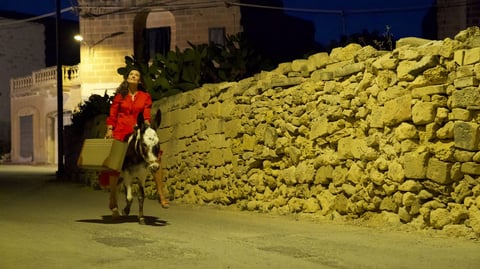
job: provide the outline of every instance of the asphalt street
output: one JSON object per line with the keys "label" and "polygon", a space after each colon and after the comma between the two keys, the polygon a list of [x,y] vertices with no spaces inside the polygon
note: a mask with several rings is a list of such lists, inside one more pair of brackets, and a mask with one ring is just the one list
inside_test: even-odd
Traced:
{"label": "asphalt street", "polygon": [[82,184],[62,181],[55,178],[55,167],[12,165],[0,165],[0,269],[112,268],[249,268],[330,268],[343,269],[374,268],[451,268],[480,269],[480,242],[462,238],[453,238],[424,232],[400,231],[392,229],[379,229],[312,219],[242,211],[221,207],[180,204],[173,201],[169,209],[164,209],[155,201],[147,199],[145,205],[146,225],[138,225],[137,220],[137,202],[133,204],[132,215],[115,221],[110,218],[108,207],[108,192],[100,190],[94,190]]}

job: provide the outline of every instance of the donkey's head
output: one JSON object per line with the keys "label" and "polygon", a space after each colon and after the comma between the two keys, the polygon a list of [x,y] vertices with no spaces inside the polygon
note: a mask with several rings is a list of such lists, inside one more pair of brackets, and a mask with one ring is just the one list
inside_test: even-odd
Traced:
{"label": "donkey's head", "polygon": [[[129,138],[129,148],[127,152],[126,160],[129,160],[124,165],[134,164],[138,164],[144,162],[147,166],[149,170],[153,172],[159,169],[159,165],[157,161],[159,157],[160,151],[160,144],[158,136],[156,132],[152,127],[145,123],[142,113],[139,113],[139,116],[137,118],[137,125],[134,130],[134,132]],[[160,111],[156,112],[160,114]]]}

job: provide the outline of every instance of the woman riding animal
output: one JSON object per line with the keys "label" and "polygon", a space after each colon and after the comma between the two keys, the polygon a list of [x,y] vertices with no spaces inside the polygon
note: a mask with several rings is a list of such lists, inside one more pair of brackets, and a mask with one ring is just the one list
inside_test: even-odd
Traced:
{"label": "woman riding animal", "polygon": [[[150,127],[152,99],[150,95],[142,88],[141,79],[141,72],[137,69],[133,68],[129,70],[125,79],[117,89],[110,108],[110,112],[106,121],[107,129],[105,138],[113,138],[125,142],[129,135],[133,134],[135,130],[135,126],[138,126],[137,122],[137,118],[140,113],[143,118],[145,126]],[[109,175],[110,195],[110,199],[109,208],[111,209],[113,218],[119,216],[117,200],[117,186],[120,174],[120,171],[110,171]],[[153,174],[156,184],[159,198],[159,202],[163,208],[169,208],[169,203],[164,192],[164,186],[162,178],[161,160],[160,152],[157,158],[158,168]]]}

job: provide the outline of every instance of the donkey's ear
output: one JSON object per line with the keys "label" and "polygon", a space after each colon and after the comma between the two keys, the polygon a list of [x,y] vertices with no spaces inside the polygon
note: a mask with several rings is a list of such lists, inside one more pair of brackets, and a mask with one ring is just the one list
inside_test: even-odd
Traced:
{"label": "donkey's ear", "polygon": [[137,127],[138,125],[141,129],[145,123],[144,117],[142,112],[140,112],[139,114],[138,112],[137,119]]}
{"label": "donkey's ear", "polygon": [[162,114],[161,116],[161,111],[162,110],[158,109],[152,122],[151,121],[152,127],[152,128],[156,130],[156,129],[160,127],[161,120]]}

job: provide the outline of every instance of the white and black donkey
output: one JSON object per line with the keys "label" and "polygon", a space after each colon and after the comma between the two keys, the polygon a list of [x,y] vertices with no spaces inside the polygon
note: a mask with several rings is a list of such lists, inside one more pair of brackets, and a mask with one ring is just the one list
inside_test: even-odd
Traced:
{"label": "white and black donkey", "polygon": [[[128,145],[120,176],[122,182],[125,187],[126,205],[122,212],[125,217],[129,215],[131,206],[133,201],[133,194],[132,185],[137,183],[139,188],[137,194],[139,206],[138,218],[140,224],[145,224],[145,220],[143,212],[143,208],[145,196],[145,183],[149,174],[155,177],[161,168],[160,157],[161,157],[160,142],[157,134],[156,129],[160,124],[161,118],[161,113],[158,109],[151,126],[145,123],[141,112],[137,119],[137,124],[134,129],[133,133],[127,137]],[[109,202],[117,205],[117,200],[118,187],[114,190],[110,190],[114,194],[110,197],[115,200]],[[119,217],[118,210],[113,212],[113,217]],[[162,188],[157,183],[157,188]]]}

